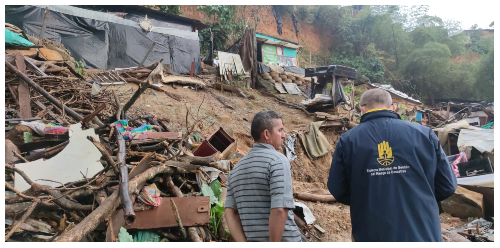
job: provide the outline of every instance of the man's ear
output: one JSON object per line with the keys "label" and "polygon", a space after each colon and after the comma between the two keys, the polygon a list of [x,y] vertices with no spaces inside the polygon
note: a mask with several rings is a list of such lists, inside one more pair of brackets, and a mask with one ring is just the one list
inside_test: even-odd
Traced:
{"label": "man's ear", "polygon": [[396,111],[396,106],[393,105],[392,108],[393,111]]}
{"label": "man's ear", "polygon": [[270,133],[268,129],[265,129],[263,132],[263,137],[266,141],[267,140],[270,138]]}

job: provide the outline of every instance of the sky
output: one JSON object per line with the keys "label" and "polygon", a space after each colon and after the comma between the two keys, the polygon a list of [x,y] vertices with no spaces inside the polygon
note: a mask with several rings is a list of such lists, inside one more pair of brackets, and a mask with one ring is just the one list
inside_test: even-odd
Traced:
{"label": "sky", "polygon": [[472,1],[455,1],[454,3],[440,4],[426,4],[430,6],[429,7],[428,15],[437,16],[444,20],[453,19],[462,22],[462,29],[466,30],[471,28],[470,27],[475,24],[478,24],[479,28],[486,29],[491,29],[489,25],[495,18],[495,11],[498,11],[498,8],[495,8],[494,4],[472,4],[471,5]]}

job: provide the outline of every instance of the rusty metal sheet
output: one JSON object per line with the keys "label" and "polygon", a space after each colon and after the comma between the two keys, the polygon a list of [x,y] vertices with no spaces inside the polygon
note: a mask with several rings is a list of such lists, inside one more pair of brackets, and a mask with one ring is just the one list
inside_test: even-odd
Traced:
{"label": "rusty metal sheet", "polygon": [[[21,118],[25,119],[27,118],[31,118],[32,116],[31,112],[29,87],[28,84],[21,79],[19,79],[18,94],[19,103],[20,111]],[[17,52],[16,53],[16,66],[18,70],[25,74],[26,74],[26,67],[25,58],[21,53]]]}
{"label": "rusty metal sheet", "polygon": [[172,197],[162,198],[162,204],[157,208],[152,210],[137,212],[136,215],[136,221],[131,225],[124,228],[130,229],[145,229],[169,227],[174,227],[178,226],[175,216],[170,203],[170,199],[172,198],[178,209],[181,221],[184,226],[200,226],[209,224],[210,214],[210,197],[206,196],[197,196],[195,197]]}
{"label": "rusty metal sheet", "polygon": [[210,217],[210,197],[206,196],[196,196],[194,197],[168,197],[162,198],[162,203],[158,208],[150,210],[136,212],[136,218],[135,223],[129,226],[125,226],[125,222],[124,218],[123,209],[118,210],[113,213],[110,218],[106,234],[106,242],[115,242],[121,226],[127,229],[146,229],[170,227],[177,227],[178,225],[173,211],[171,207],[170,200],[172,198],[178,209],[181,220],[184,227],[195,226],[199,226],[208,225]]}
{"label": "rusty metal sheet", "polygon": [[201,157],[210,156],[218,152],[221,152],[223,158],[227,157],[232,151],[236,151],[237,147],[235,139],[228,135],[221,126],[219,129],[209,136],[209,138],[204,141],[200,146],[193,154]]}

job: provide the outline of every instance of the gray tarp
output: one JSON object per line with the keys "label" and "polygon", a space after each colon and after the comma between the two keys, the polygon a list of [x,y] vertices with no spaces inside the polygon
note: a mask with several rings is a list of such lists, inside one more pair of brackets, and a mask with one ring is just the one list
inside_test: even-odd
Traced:
{"label": "gray tarp", "polygon": [[194,73],[197,75],[201,73],[201,67],[199,41],[196,33],[173,28],[156,27],[150,32],[143,30],[137,21],[122,19],[111,14],[69,6],[54,5],[48,6],[25,6],[6,6],[5,21],[17,26],[26,32],[26,34],[38,37],[42,29],[45,7],[50,13],[47,23],[45,38],[61,43],[70,51],[75,60],[83,62],[86,68],[100,69],[105,70],[138,66],[154,42],[157,43],[144,63],[146,65],[163,59],[163,64],[172,64],[175,73],[189,74],[191,69],[191,63],[195,61],[195,68]]}

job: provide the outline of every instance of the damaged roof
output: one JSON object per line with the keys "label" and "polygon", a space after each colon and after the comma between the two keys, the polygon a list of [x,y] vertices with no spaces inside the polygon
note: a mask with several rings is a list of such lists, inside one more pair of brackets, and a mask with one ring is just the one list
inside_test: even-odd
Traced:
{"label": "damaged roof", "polygon": [[262,34],[256,33],[256,37],[257,41],[263,42],[267,44],[278,45],[294,49],[299,49],[303,47],[301,46],[296,43],[290,42],[291,41],[282,40]]}
{"label": "damaged roof", "polygon": [[413,98],[402,92],[395,89],[390,85],[388,84],[384,84],[386,85],[375,83],[370,83],[368,82],[366,83],[373,87],[383,89],[402,98],[406,99],[415,103],[422,104],[419,100]]}

